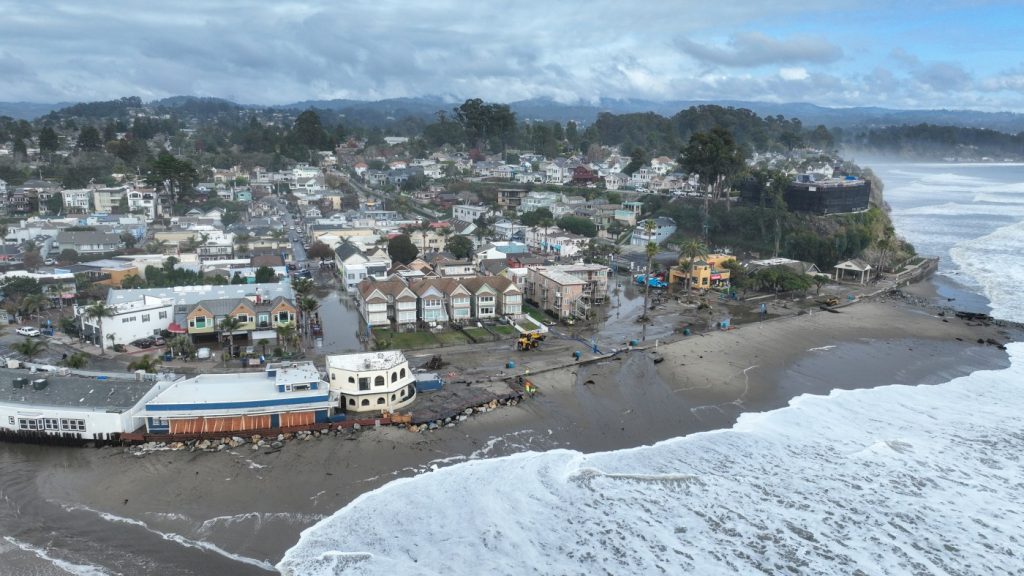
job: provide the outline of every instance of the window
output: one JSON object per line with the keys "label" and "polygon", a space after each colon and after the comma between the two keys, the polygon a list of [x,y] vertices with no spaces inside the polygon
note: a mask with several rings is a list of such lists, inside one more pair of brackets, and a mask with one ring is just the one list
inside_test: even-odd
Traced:
{"label": "window", "polygon": [[350,376],[348,378],[348,382],[351,383],[355,383],[355,381],[354,377]]}
{"label": "window", "polygon": [[351,406],[355,406],[356,404],[356,403],[355,399],[350,398],[348,401],[348,405]]}
{"label": "window", "polygon": [[60,419],[60,426],[62,430],[75,431],[85,431],[85,421],[78,419]]}
{"label": "window", "polygon": [[370,401],[368,399],[364,399],[362,400],[361,401],[361,406],[368,406],[370,405]]}
{"label": "window", "polygon": [[377,400],[377,404],[380,405],[384,404],[386,403],[386,399],[383,397],[379,397]]}
{"label": "window", "polygon": [[123,318],[122,319],[122,323],[128,323],[132,320],[131,319],[130,317],[125,317]]}
{"label": "window", "polygon": [[59,430],[59,420],[55,418],[48,418],[44,420],[44,425],[46,430]]}
{"label": "window", "polygon": [[400,392],[400,397],[404,398],[406,395],[406,390],[403,388]]}
{"label": "window", "polygon": [[282,311],[277,314],[277,321],[282,323],[290,321],[290,315],[288,311]]}
{"label": "window", "polygon": [[248,314],[241,313],[243,314],[238,314],[235,318],[241,323],[246,323],[250,322],[250,318]]}
{"label": "window", "polygon": [[148,314],[142,314],[141,316],[142,322],[149,322],[150,320],[150,315]]}
{"label": "window", "polygon": [[190,322],[190,326],[197,328],[206,328],[208,319],[204,316],[200,316],[191,321]]}
{"label": "window", "polygon": [[34,430],[38,429],[38,421],[35,419],[26,419],[22,418],[18,420],[20,430]]}
{"label": "window", "polygon": [[398,374],[396,373],[398,372],[392,372],[391,375],[391,382],[394,383],[397,381]]}
{"label": "window", "polygon": [[336,374],[332,372],[330,376],[332,381],[336,380]]}
{"label": "window", "polygon": [[8,419],[9,425],[14,425],[15,423],[15,417],[10,415]]}
{"label": "window", "polygon": [[385,378],[382,376],[378,375],[375,379],[374,384],[376,386],[384,386],[386,383]]}
{"label": "window", "polygon": [[395,394],[391,394],[391,401],[395,401],[396,400],[396,396]]}
{"label": "window", "polygon": [[400,376],[401,378],[405,378],[406,374],[406,372],[405,368],[402,368],[400,371]]}
{"label": "window", "polygon": [[359,377],[359,390],[361,391],[370,390],[370,377]]}

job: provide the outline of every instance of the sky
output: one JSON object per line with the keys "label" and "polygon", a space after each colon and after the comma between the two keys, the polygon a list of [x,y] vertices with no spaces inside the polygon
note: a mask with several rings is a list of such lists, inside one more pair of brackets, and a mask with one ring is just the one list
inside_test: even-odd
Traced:
{"label": "sky", "polygon": [[517,0],[513,2],[446,0],[354,0],[257,2],[213,0],[175,2],[0,0],[0,101],[59,102],[106,100],[133,95],[149,100],[176,95],[214,96],[249,104],[278,104],[315,99],[376,100],[397,97],[438,96],[455,101],[477,97],[502,103],[542,96],[566,103],[628,98],[651,100],[733,100],[811,103],[835,107],[948,108],[1024,112],[1024,3],[975,0],[806,0],[802,1],[702,0]]}

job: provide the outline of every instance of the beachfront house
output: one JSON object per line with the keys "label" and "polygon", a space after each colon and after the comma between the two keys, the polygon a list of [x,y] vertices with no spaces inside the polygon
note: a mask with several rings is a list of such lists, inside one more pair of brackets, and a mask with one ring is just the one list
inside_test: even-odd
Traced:
{"label": "beachfront house", "polygon": [[384,351],[367,353],[326,356],[326,362],[331,393],[337,400],[337,406],[351,412],[393,411],[409,405],[416,397],[415,378],[402,351]]}
{"label": "beachfront house", "polygon": [[220,374],[202,374],[190,379],[174,382],[146,403],[144,414],[147,431],[151,433],[172,434],[231,433],[328,423],[336,402],[313,362],[285,362],[268,364],[264,372]]}

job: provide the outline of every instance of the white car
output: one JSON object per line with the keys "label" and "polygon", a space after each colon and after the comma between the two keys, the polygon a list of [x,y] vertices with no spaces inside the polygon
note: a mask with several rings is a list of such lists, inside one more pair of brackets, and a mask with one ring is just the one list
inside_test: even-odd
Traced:
{"label": "white car", "polygon": [[212,357],[212,353],[211,349],[206,347],[202,347],[197,350],[197,356],[196,354],[197,359],[208,359]]}
{"label": "white car", "polygon": [[16,330],[16,334],[29,337],[41,336],[41,332],[37,328],[26,326],[25,327],[21,327]]}

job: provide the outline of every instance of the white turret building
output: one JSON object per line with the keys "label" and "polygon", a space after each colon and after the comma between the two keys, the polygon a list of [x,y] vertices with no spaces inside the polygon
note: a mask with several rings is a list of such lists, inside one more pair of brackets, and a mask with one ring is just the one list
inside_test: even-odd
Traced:
{"label": "white turret building", "polygon": [[351,412],[395,411],[408,405],[414,400],[416,395],[415,378],[409,368],[407,359],[401,351],[385,351],[343,355],[329,355],[326,359],[330,389],[333,397],[339,395],[339,407]]}

